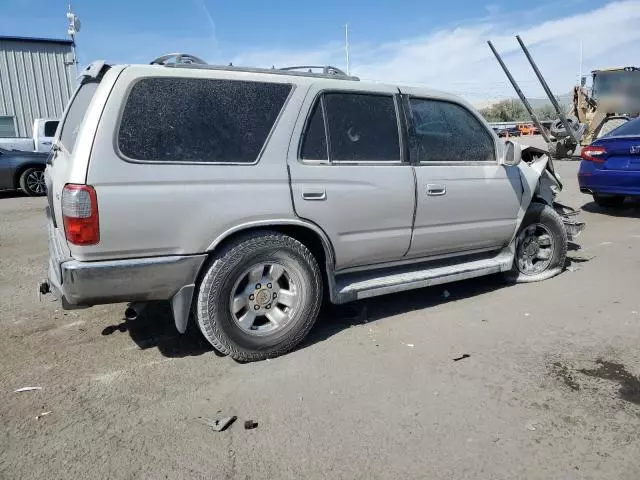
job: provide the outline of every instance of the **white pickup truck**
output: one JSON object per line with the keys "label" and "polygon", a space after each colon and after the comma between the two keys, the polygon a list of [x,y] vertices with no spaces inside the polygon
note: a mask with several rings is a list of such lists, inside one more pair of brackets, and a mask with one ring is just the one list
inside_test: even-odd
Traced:
{"label": "white pickup truck", "polygon": [[34,121],[33,130],[33,137],[0,137],[0,148],[7,150],[18,150],[23,151],[47,153],[51,150],[53,141],[58,125],[59,121],[56,119],[39,118]]}

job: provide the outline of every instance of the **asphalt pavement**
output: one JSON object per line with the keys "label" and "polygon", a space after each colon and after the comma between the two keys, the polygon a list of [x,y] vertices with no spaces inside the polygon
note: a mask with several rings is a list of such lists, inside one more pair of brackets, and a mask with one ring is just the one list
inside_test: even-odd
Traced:
{"label": "asphalt pavement", "polygon": [[[556,162],[566,184],[560,201],[582,209],[587,229],[570,250],[567,270],[556,278],[540,283],[509,286],[496,276],[381,297],[340,308],[326,309],[308,339],[296,351],[274,360],[248,364],[217,356],[194,329],[182,337],[174,331],[166,305],[150,306],[136,322],[123,320],[124,304],[66,312],[48,298],[38,304],[35,287],[46,271],[45,199],[0,193],[0,327],[0,418],[4,427],[0,439],[0,479],[162,478],[333,479],[421,478],[436,479],[640,479],[640,355],[640,298],[637,294],[640,239],[640,204],[629,204],[622,210],[603,211],[577,190],[577,162]],[[199,418],[239,417],[226,431],[216,432]],[[244,429],[246,419],[258,422],[255,429]],[[42,389],[14,393],[23,386]]]}

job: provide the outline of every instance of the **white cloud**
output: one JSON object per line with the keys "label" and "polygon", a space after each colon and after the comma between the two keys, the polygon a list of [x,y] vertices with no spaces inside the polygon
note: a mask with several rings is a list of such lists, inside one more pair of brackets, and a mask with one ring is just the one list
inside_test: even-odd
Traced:
{"label": "white cloud", "polygon": [[[520,34],[555,94],[567,93],[578,79],[580,41],[584,50],[583,73],[595,68],[633,65],[638,62],[637,53],[640,49],[640,0],[612,1],[600,8],[535,24],[523,23],[524,15],[513,14],[494,16],[496,9],[488,6],[490,16],[462,26],[429,32],[422,36],[377,45],[353,43],[351,50],[351,72],[364,79],[405,84],[424,85],[457,93],[476,103],[494,99],[514,96],[513,90],[486,44],[491,39],[527,95],[540,98],[544,94],[514,37]],[[238,55],[233,60],[234,65],[263,66],[277,66],[311,64],[333,64],[344,67],[344,50],[342,44],[336,43],[305,50],[289,48],[248,51]]]}

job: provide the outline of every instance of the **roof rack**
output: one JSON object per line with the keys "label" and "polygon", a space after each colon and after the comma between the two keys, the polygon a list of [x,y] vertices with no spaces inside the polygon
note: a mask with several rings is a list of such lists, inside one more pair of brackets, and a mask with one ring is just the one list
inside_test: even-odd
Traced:
{"label": "roof rack", "polygon": [[305,70],[309,73],[313,73],[313,69],[321,69],[323,75],[332,75],[349,76],[345,72],[338,68],[330,65],[320,66],[306,65],[308,66],[297,66],[285,67],[279,68],[279,70],[286,71],[290,71]]}
{"label": "roof rack", "polygon": [[[166,54],[159,57],[150,62],[151,65],[191,65],[195,64],[202,65],[208,65],[205,61],[194,55],[182,53],[169,53],[171,54]],[[173,58],[173,62],[169,61]]]}
{"label": "roof rack", "polygon": [[[159,57],[153,60],[150,64],[176,68],[195,68],[230,71],[271,74],[340,79],[344,80],[359,81],[359,77],[348,75],[342,70],[336,67],[328,65],[322,66],[308,65],[277,68],[276,67],[268,68],[237,67],[232,64],[225,66],[208,64],[203,60],[193,55],[184,53],[171,53]],[[315,73],[314,70],[321,70]]]}

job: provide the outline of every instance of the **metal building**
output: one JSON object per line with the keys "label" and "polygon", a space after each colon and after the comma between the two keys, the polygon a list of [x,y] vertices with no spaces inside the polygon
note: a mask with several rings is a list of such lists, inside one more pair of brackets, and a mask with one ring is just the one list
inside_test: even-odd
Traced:
{"label": "metal building", "polygon": [[75,87],[76,72],[74,62],[73,44],[71,40],[64,40],[0,36],[0,137],[22,137],[31,136],[33,121],[37,118],[60,118]]}

